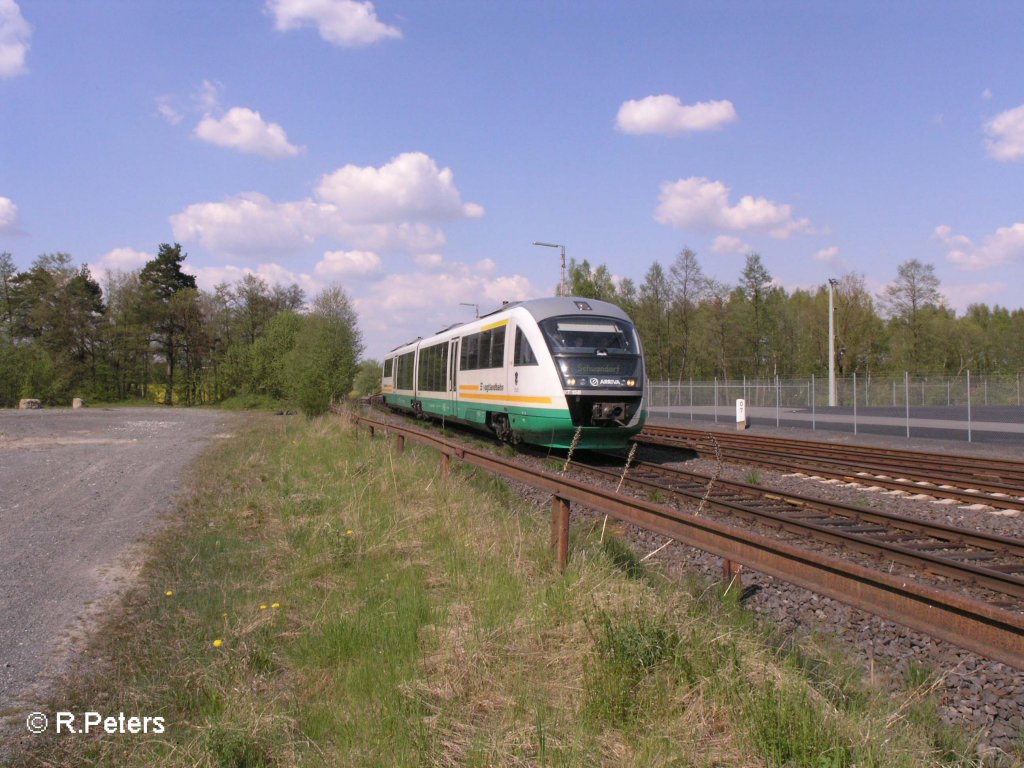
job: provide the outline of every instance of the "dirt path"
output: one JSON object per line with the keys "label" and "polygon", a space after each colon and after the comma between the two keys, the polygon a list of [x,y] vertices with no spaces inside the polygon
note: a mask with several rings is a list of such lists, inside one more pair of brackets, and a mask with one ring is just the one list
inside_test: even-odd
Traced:
{"label": "dirt path", "polygon": [[78,636],[89,624],[88,617],[125,587],[139,565],[142,542],[166,521],[186,467],[213,438],[225,436],[241,417],[211,410],[121,408],[117,409],[51,409],[36,411],[0,411],[0,761],[5,739],[25,736],[24,720],[51,680],[65,668]]}

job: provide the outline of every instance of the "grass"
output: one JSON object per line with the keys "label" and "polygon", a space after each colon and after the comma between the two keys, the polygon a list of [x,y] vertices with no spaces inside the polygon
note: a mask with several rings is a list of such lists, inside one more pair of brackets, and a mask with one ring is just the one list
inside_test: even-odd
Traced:
{"label": "grass", "polygon": [[[541,514],[507,485],[456,463],[449,481],[442,480],[436,454],[409,444],[400,456],[391,441],[359,434],[342,419],[281,419],[255,413],[248,431],[208,452],[181,503],[180,523],[157,538],[139,584],[99,630],[87,656],[98,661],[80,672],[50,709],[164,716],[168,729],[162,736],[41,737],[13,765],[156,766],[705,766],[876,766],[975,765],[971,742],[940,724],[935,703],[917,687],[896,698],[864,682],[854,668],[820,641],[797,647],[774,636],[717,587],[671,581],[599,526],[574,525],[569,568],[563,576],[554,568],[545,503]],[[929,678],[913,672],[911,685],[924,684]]]}
{"label": "grass", "polygon": [[751,469],[743,476],[743,482],[749,485],[757,486],[761,484],[763,479],[762,472],[757,469]]}

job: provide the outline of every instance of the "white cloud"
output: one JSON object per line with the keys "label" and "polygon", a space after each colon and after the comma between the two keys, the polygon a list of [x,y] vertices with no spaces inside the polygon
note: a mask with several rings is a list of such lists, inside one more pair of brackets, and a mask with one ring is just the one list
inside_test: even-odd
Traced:
{"label": "white cloud", "polygon": [[267,0],[266,9],[274,17],[276,30],[286,31],[311,25],[315,25],[323,39],[335,45],[347,47],[368,45],[389,38],[401,38],[403,33],[397,28],[383,23],[378,19],[372,2],[353,0]]}
{"label": "white cloud", "polygon": [[142,267],[149,261],[155,258],[155,254],[124,247],[109,251],[101,256],[92,266],[111,270],[130,271]]}
{"label": "white cloud", "polygon": [[222,83],[204,80],[199,89],[191,98],[197,110],[204,112],[210,112],[220,108],[220,98],[224,88]]}
{"label": "white cloud", "polygon": [[668,95],[657,95],[638,100],[627,100],[620,107],[617,117],[617,129],[630,134],[658,134],[666,136],[677,136],[688,132],[718,130],[737,119],[737,113],[731,101],[725,100],[701,102],[691,105],[682,105],[678,97]]}
{"label": "white cloud", "polygon": [[1015,108],[1001,113],[985,124],[984,128],[988,137],[985,142],[986,148],[989,156],[996,160],[1005,162],[1024,159],[1024,104]]}
{"label": "white cloud", "polygon": [[453,182],[453,173],[449,168],[439,169],[435,161],[424,153],[412,152],[399,155],[380,168],[347,165],[321,179],[315,193],[319,198],[338,207],[346,221],[357,223],[367,223],[398,220],[435,220],[467,217],[474,218],[483,216],[483,207],[473,203],[462,203],[460,195]]}
{"label": "white cloud", "polygon": [[660,223],[683,229],[715,229],[735,231],[765,230],[774,238],[785,239],[796,233],[810,233],[814,231],[808,219],[794,219],[791,205],[774,203],[763,197],[744,196],[734,206],[729,204],[729,189],[721,182],[698,177],[662,183],[655,219]]}
{"label": "white cloud", "polygon": [[301,148],[290,143],[284,130],[278,123],[266,123],[258,112],[242,107],[233,107],[220,119],[207,114],[196,127],[195,135],[202,140],[212,144],[237,150],[243,153],[257,154],[267,157],[291,157],[299,154]]}
{"label": "white cloud", "polygon": [[292,271],[277,263],[261,263],[254,268],[225,265],[202,267],[186,264],[182,269],[196,277],[198,288],[211,292],[220,283],[236,284],[247,275],[253,275],[261,278],[270,286],[278,285],[283,286],[298,285],[305,293],[307,300],[314,298],[326,285],[307,273]]}
{"label": "white cloud", "polygon": [[496,275],[494,262],[485,260],[476,264],[450,263],[441,271],[390,274],[371,285],[352,301],[360,317],[360,326],[364,333],[368,355],[379,357],[392,348],[421,336],[427,336],[455,322],[465,321],[472,318],[472,312],[460,304],[479,304],[481,314],[500,307],[503,301],[518,301],[537,296],[536,292],[527,277],[520,275]]}
{"label": "white cloud", "polygon": [[990,88],[985,88],[980,95],[981,99],[987,101],[993,99],[993,93]]}
{"label": "white cloud", "polygon": [[446,243],[444,233],[431,224],[438,220],[481,216],[484,208],[472,203],[463,204],[449,169],[439,170],[432,159],[418,152],[399,156],[381,168],[348,166],[323,177],[312,198],[278,204],[260,193],[248,193],[219,202],[196,203],[170,218],[175,236],[179,241],[198,241],[216,253],[243,256],[292,253],[313,246],[320,237],[344,244],[352,250],[379,251],[400,249],[415,253],[435,251]]}
{"label": "white cloud", "polygon": [[1016,262],[1024,262],[1024,223],[1016,223],[1011,226],[997,229],[995,233],[986,237],[982,245],[975,245],[967,236],[954,234],[951,227],[943,224],[935,229],[934,235],[947,249],[946,259],[964,270],[971,271],[986,269]]}
{"label": "white cloud", "polygon": [[814,260],[824,263],[833,263],[838,260],[839,248],[836,246],[831,246],[817,251],[814,255]]}
{"label": "white cloud", "polygon": [[105,285],[108,278],[114,274],[129,272],[140,269],[149,261],[155,258],[155,254],[124,247],[110,250],[91,263],[87,265],[93,277],[101,286]]}
{"label": "white cloud", "polygon": [[371,251],[329,251],[324,253],[324,257],[314,267],[315,274],[322,277],[358,277],[371,275],[382,271],[382,262],[378,255]]}
{"label": "white cloud", "polygon": [[985,303],[989,305],[1000,304],[1006,306],[1008,302],[1013,302],[1016,298],[1012,293],[1008,292],[1006,282],[986,282],[982,283],[943,283],[944,305],[948,306],[960,313],[964,313],[971,304]]}
{"label": "white cloud", "polygon": [[263,194],[248,193],[217,203],[200,203],[191,205],[170,219],[175,238],[181,241],[199,241],[205,247],[217,253],[239,255],[276,253],[281,255],[314,245],[316,233],[317,206],[309,200],[292,203],[275,203]]}
{"label": "white cloud", "polygon": [[724,235],[720,235],[714,239],[711,249],[713,253],[720,254],[741,254],[748,253],[754,250],[752,246],[738,238],[734,236]]}
{"label": "white cloud", "polygon": [[157,109],[159,114],[171,125],[178,125],[183,121],[184,115],[180,109],[175,105],[173,97],[167,96],[162,96],[157,98]]}
{"label": "white cloud", "polygon": [[10,199],[0,195],[0,233],[12,233],[16,231],[19,223],[20,218],[18,209],[15,203]]}
{"label": "white cloud", "polygon": [[414,258],[415,263],[423,268],[434,269],[441,267],[443,263],[443,258],[442,254],[432,253],[417,254]]}
{"label": "white cloud", "polygon": [[18,4],[13,0],[0,0],[0,78],[10,78],[27,72],[25,61],[30,46],[31,28],[22,16]]}

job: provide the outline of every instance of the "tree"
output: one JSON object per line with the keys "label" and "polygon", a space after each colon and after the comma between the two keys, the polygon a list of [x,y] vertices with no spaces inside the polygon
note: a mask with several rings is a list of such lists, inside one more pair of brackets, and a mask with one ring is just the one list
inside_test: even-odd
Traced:
{"label": "tree", "polygon": [[641,335],[647,341],[644,348],[649,376],[661,379],[668,377],[672,373],[671,363],[674,358],[677,340],[673,338],[673,331],[670,320],[671,289],[663,268],[658,262],[654,262],[645,275],[645,279],[640,288],[634,319]]}
{"label": "tree", "polygon": [[356,397],[364,397],[378,393],[381,389],[382,371],[382,366],[376,359],[363,360],[359,365],[353,384],[352,394]]}
{"label": "tree", "polygon": [[298,405],[308,417],[326,412],[334,401],[351,392],[356,372],[356,362],[362,350],[361,338],[356,323],[356,315],[344,291],[336,286],[324,290],[314,299],[312,312],[302,318],[302,326],[292,349],[285,356],[285,389],[288,397]]}
{"label": "tree", "polygon": [[767,310],[768,296],[772,278],[762,263],[760,254],[752,253],[747,256],[741,276],[739,286],[741,294],[746,301],[748,310],[743,324],[754,375],[766,374],[769,361],[775,354],[769,316]]}
{"label": "tree", "polygon": [[154,335],[154,340],[166,363],[166,388],[164,394],[164,403],[170,406],[173,402],[174,378],[183,329],[181,321],[182,309],[180,301],[172,305],[172,300],[181,290],[196,290],[195,277],[182,271],[181,266],[187,255],[183,253],[179,244],[170,245],[165,243],[159,246],[157,257],[145,264],[140,274],[146,316]]}
{"label": "tree", "polygon": [[678,369],[680,378],[689,368],[697,307],[705,297],[707,289],[707,280],[699,263],[695,252],[686,246],[677,256],[670,269],[670,279],[672,291],[672,314],[677,319],[676,326],[679,332],[679,348]]}
{"label": "tree", "polygon": [[888,315],[890,322],[889,326],[897,345],[897,351],[906,366],[919,369],[928,357],[926,348],[927,326],[929,318],[935,318],[943,302],[939,287],[940,282],[934,271],[934,266],[914,259],[898,265],[896,280],[886,288],[881,298],[882,306]]}
{"label": "tree", "polygon": [[614,301],[616,296],[616,290],[608,268],[604,265],[593,268],[585,258],[580,264],[571,258],[567,270],[567,287],[569,295],[608,301]]}

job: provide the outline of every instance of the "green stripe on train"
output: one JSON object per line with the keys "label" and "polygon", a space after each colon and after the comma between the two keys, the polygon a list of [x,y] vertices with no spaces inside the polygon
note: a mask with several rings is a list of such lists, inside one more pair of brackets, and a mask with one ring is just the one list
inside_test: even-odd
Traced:
{"label": "green stripe on train", "polygon": [[[487,406],[482,403],[420,397],[422,412],[486,428],[488,413],[506,413],[512,429],[521,434],[524,440],[532,444],[558,448],[570,448],[578,427],[573,425],[568,409],[550,408],[534,408],[512,404]],[[627,444],[630,437],[640,432],[646,412],[638,425],[613,429],[602,427],[583,427],[577,447],[587,449],[602,449],[622,447]],[[386,401],[390,405],[411,410],[413,397],[403,395],[387,394]]]}

